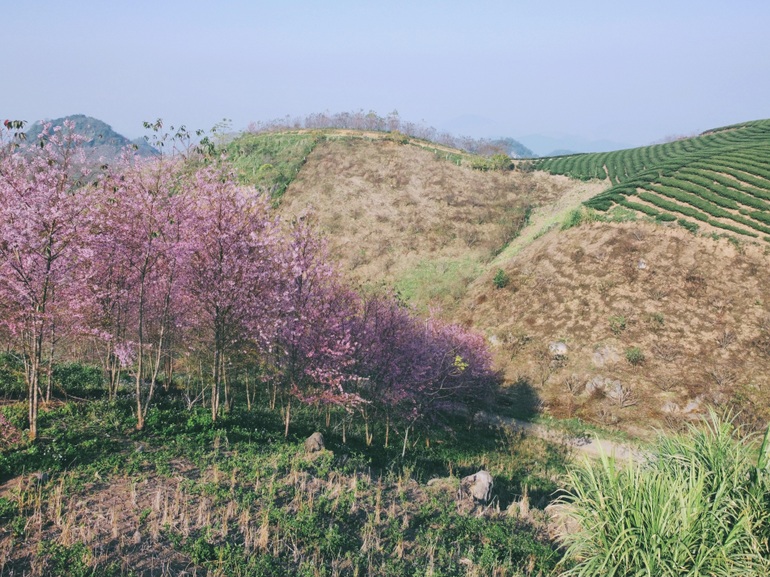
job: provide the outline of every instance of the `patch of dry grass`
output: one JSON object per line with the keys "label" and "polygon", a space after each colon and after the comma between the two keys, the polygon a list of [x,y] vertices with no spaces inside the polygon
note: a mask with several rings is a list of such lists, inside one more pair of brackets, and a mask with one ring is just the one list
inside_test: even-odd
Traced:
{"label": "patch of dry grass", "polygon": [[[523,376],[538,387],[549,413],[563,417],[577,416],[606,425],[619,425],[630,430],[685,421],[702,415],[708,404],[742,410],[743,419],[761,424],[768,416],[770,357],[767,353],[770,288],[766,248],[693,235],[681,229],[641,222],[593,223],[562,232],[549,232],[503,265],[511,281],[503,291],[494,289],[490,271],[471,285],[459,319],[486,332],[495,345],[498,361],[511,382]],[[563,341],[568,347],[566,358],[554,360],[547,350],[552,341]],[[598,390],[585,384],[599,378],[607,383]],[[630,396],[634,403],[623,402]]]}
{"label": "patch of dry grass", "polygon": [[[569,179],[536,173],[480,171],[448,161],[442,156],[416,146],[358,139],[329,140],[318,145],[283,198],[280,210],[287,215],[298,215],[312,207],[319,226],[327,235],[332,253],[355,282],[366,284],[384,282],[392,286],[410,286],[417,276],[426,280],[424,286],[443,285],[447,287],[436,294],[418,289],[408,291],[418,305],[451,308],[464,293],[465,285],[472,278],[519,233],[531,208],[557,199],[574,184]],[[441,269],[456,271],[458,263],[463,263],[460,274],[445,278]],[[426,274],[426,269],[434,269],[434,274]]]}

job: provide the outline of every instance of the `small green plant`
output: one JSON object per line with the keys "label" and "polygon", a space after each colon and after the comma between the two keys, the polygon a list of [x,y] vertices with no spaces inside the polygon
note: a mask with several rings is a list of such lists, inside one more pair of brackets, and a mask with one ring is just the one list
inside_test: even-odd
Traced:
{"label": "small green plant", "polygon": [[619,335],[626,329],[627,323],[625,316],[618,315],[614,315],[609,318],[609,324],[611,332],[615,335]]}
{"label": "small green plant", "polygon": [[509,285],[510,279],[507,273],[502,269],[498,269],[498,270],[493,279],[494,286],[498,289],[502,289]]}
{"label": "small green plant", "polygon": [[152,512],[152,509],[148,508],[144,508],[141,512],[138,519],[139,525],[140,525],[144,524],[149,517]]}
{"label": "small green plant", "polygon": [[38,553],[41,558],[45,559],[46,569],[45,574],[54,577],[64,576],[87,577],[96,574],[90,566],[93,556],[88,547],[81,542],[77,542],[69,546],[62,545],[53,542],[41,541]]}
{"label": "small green plant", "polygon": [[634,366],[642,365],[645,361],[645,356],[642,350],[638,347],[629,347],[625,352],[626,359],[628,363]]}
{"label": "small green plant", "polygon": [[659,312],[656,312],[649,314],[648,318],[649,324],[656,328],[664,327],[664,315]]}

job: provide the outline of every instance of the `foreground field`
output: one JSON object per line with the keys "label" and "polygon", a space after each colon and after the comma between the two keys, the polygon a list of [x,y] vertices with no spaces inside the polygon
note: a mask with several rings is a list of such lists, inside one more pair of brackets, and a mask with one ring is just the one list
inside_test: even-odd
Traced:
{"label": "foreground field", "polygon": [[[388,448],[364,445],[361,431],[347,429],[344,444],[340,430],[345,414],[333,415],[328,428],[323,414],[306,411],[297,416],[297,435],[284,440],[280,414],[267,410],[237,411],[213,424],[206,409],[188,410],[168,398],[149,413],[145,432],[136,433],[128,402],[67,403],[42,413],[39,442],[5,451],[0,458],[0,517],[0,574],[5,575],[347,575],[548,575],[561,556],[547,534],[543,508],[553,499],[558,475],[563,472],[567,453],[561,447],[500,429],[469,428],[460,421],[450,430],[416,438],[403,459],[399,439]],[[484,468],[494,474],[494,500],[487,505],[456,497],[459,478]],[[323,430],[328,450],[307,456],[301,443],[312,430]],[[4,410],[16,422],[24,408],[9,406]]]}

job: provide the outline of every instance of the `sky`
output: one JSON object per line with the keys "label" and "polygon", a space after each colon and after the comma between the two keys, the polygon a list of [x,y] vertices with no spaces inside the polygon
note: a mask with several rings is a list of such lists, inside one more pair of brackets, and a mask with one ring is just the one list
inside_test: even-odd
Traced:
{"label": "sky", "polygon": [[606,0],[564,0],[384,1],[352,0],[212,1],[0,0],[3,27],[0,36],[0,117],[33,121],[75,114],[93,115],[132,139],[143,134],[142,121],[162,118],[167,123],[207,129],[227,118],[235,131],[245,129],[250,122],[319,112],[374,111],[384,116],[396,109],[402,119],[476,137],[551,138],[553,143],[604,141],[633,147],[739,122],[770,117],[770,3],[765,0]]}

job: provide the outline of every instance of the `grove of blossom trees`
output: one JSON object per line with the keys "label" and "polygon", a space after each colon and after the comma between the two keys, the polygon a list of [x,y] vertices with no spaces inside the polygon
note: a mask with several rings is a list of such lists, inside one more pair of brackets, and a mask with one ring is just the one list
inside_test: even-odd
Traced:
{"label": "grove of blossom trees", "polygon": [[40,397],[50,397],[53,362],[63,360],[101,365],[106,393],[111,399],[127,388],[135,397],[136,427],[141,430],[159,387],[171,389],[193,376],[201,383],[201,398],[210,408],[213,421],[244,396],[251,405],[255,383],[269,391],[273,407],[280,400],[288,436],[294,402],[341,407],[362,419],[371,443],[370,424],[376,421],[405,427],[405,439],[414,423],[441,410],[477,403],[488,397],[496,379],[483,338],[460,327],[420,317],[388,294],[362,295],[350,290],[329,260],[323,242],[306,219],[282,223],[266,198],[254,189],[239,185],[225,158],[200,152],[139,159],[128,150],[121,161],[92,172],[84,165],[78,136],[68,127],[44,130],[37,142],[19,144],[19,126],[9,122],[0,134],[0,344],[23,362],[28,395],[30,439],[36,439]]}

